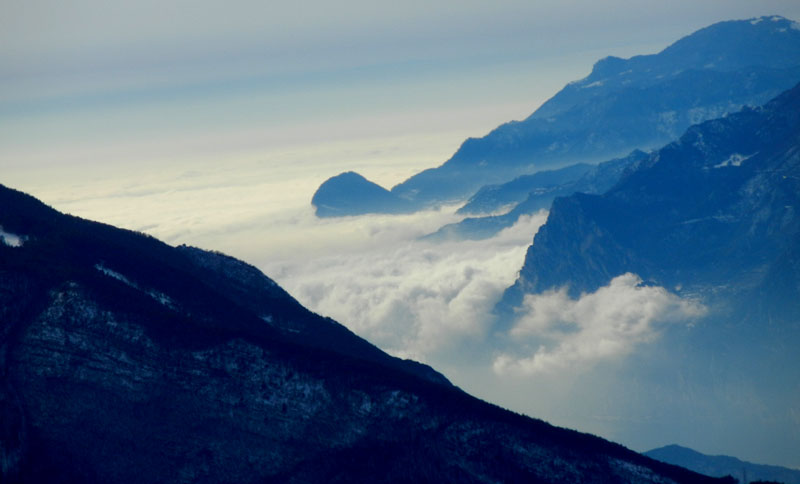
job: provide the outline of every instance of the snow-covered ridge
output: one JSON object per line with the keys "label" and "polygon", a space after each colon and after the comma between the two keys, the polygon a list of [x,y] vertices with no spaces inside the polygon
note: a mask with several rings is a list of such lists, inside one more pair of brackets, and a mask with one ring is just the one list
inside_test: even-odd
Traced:
{"label": "snow-covered ridge", "polygon": [[174,310],[177,309],[175,304],[170,297],[160,292],[150,289],[144,289],[123,275],[105,266],[101,263],[97,263],[94,267],[99,271],[110,277],[111,277],[131,287],[147,294],[155,300],[167,307]]}
{"label": "snow-covered ridge", "polygon": [[764,21],[779,22],[787,20],[785,17],[776,15],[772,16],[768,16],[756,17],[749,20],[750,24],[756,25]]}
{"label": "snow-covered ridge", "polygon": [[26,237],[11,233],[4,230],[2,226],[0,226],[0,241],[6,245],[10,247],[21,247],[24,243]]}
{"label": "snow-covered ridge", "polygon": [[755,155],[755,153],[750,155],[742,155],[738,153],[734,153],[728,158],[722,162],[714,166],[713,168],[721,168],[731,166],[737,167],[741,165],[745,161]]}
{"label": "snow-covered ridge", "polygon": [[604,81],[603,80],[599,80],[583,86],[580,86],[581,89],[596,87],[599,87],[603,85],[604,83]]}

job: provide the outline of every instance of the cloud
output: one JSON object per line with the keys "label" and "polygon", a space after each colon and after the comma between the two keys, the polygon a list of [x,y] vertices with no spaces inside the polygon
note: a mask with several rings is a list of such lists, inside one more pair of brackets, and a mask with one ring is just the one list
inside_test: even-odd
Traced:
{"label": "cloud", "polygon": [[313,310],[332,317],[390,353],[429,362],[446,354],[457,353],[467,341],[485,343],[491,324],[491,310],[505,288],[512,283],[524,258],[525,251],[538,227],[545,221],[546,213],[524,217],[514,226],[486,241],[468,241],[437,244],[415,240],[418,236],[436,228],[450,212],[442,213],[431,212],[403,217],[362,217],[334,222],[333,226],[339,230],[350,224],[360,224],[369,239],[351,249],[310,261],[293,260],[265,269],[302,303]]}
{"label": "cloud", "polygon": [[609,284],[590,294],[584,294],[578,299],[570,299],[565,288],[536,295],[528,295],[524,300],[519,319],[508,333],[515,348],[496,357],[492,368],[498,375],[511,374],[532,375],[549,374],[566,369],[584,368],[605,360],[619,359],[635,350],[637,346],[651,342],[657,338],[662,327],[671,324],[688,322],[703,315],[706,309],[697,301],[681,298],[660,287],[646,286],[636,274],[627,273],[614,278]]}

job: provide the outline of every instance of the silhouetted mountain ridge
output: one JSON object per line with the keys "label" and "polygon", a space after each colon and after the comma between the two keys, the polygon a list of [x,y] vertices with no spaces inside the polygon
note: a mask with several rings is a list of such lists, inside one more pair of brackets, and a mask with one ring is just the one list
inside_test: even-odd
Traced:
{"label": "silhouetted mountain ridge", "polygon": [[453,479],[463,482],[712,482],[716,480],[652,460],[597,437],[563,429],[506,411],[465,394],[427,366],[390,357],[331,320],[310,313],[256,268],[227,256],[190,247],[172,247],[149,236],[61,214],[25,194],[0,186],[0,227],[17,243],[0,242],[0,481],[5,482],[238,482],[429,482]]}

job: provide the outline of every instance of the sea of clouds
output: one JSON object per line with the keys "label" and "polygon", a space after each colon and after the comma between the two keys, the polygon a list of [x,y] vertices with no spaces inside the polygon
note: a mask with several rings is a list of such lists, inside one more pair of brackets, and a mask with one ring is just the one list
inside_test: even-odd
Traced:
{"label": "sea of clouds", "polygon": [[636,274],[621,274],[596,291],[570,299],[565,288],[555,288],[541,294],[526,296],[511,323],[500,324],[493,310],[505,290],[514,283],[537,230],[546,221],[547,211],[523,217],[514,225],[488,240],[433,242],[419,238],[456,219],[453,206],[399,217],[378,215],[332,219],[301,218],[296,222],[297,230],[306,230],[327,243],[328,250],[321,250],[308,257],[289,257],[259,265],[310,310],[332,317],[391,354],[428,363],[457,379],[457,383],[472,385],[478,372],[486,385],[492,380],[524,381],[545,383],[555,377],[563,381],[580,377],[599,365],[618,362],[654,342],[671,326],[691,325],[706,313],[701,302],[683,298],[663,288],[644,284]]}
{"label": "sea of clouds", "polygon": [[439,360],[446,354],[456,352],[467,342],[484,342],[492,329],[492,309],[503,292],[515,279],[533,235],[546,218],[546,212],[524,217],[515,225],[490,240],[436,243],[417,240],[421,236],[436,230],[441,223],[452,220],[452,209],[407,216],[387,217],[383,216],[361,217],[331,223],[331,231],[356,227],[369,238],[313,259],[297,259],[264,268],[302,303],[315,311],[341,321],[355,332],[392,354],[424,361]]}
{"label": "sea of clouds", "polygon": [[626,273],[611,280],[608,285],[575,299],[568,297],[566,287],[525,297],[516,322],[509,332],[510,339],[516,343],[517,354],[503,353],[494,360],[493,368],[500,375],[514,372],[526,375],[542,373],[554,373],[587,366],[602,360],[621,358],[632,352],[639,346],[655,341],[664,325],[686,323],[699,319],[705,312],[705,308],[697,301],[682,298],[660,287],[646,286],[636,274]]}
{"label": "sea of clouds", "polygon": [[[665,442],[653,440],[652,424],[653,379],[643,380],[627,371],[671,331],[690,328],[706,311],[699,302],[683,299],[665,289],[642,284],[636,274],[622,274],[597,291],[571,299],[562,288],[526,297],[513,322],[497,322],[493,309],[505,290],[514,283],[535,235],[548,216],[545,211],[520,218],[515,225],[486,240],[433,242],[419,238],[459,219],[454,205],[407,215],[374,215],[328,219],[317,219],[308,200],[325,175],[326,163],[304,168],[291,162],[317,157],[322,148],[299,148],[273,152],[259,159],[249,158],[223,165],[210,160],[166,165],[158,170],[128,170],[123,178],[118,167],[95,170],[92,175],[63,173],[60,184],[28,190],[60,210],[151,234],[174,245],[183,243],[230,254],[260,268],[309,309],[335,319],[390,354],[428,363],[469,393],[505,407],[555,423],[646,447]],[[326,147],[338,160],[355,159],[366,168],[374,154],[396,153],[395,162],[365,176],[379,180],[402,180],[408,170],[403,161],[408,140],[399,138],[361,145],[361,149]],[[640,395],[629,403],[613,396]],[[31,173],[33,186],[40,180]],[[636,426],[647,421],[647,429]],[[696,395],[693,388],[684,395]]]}

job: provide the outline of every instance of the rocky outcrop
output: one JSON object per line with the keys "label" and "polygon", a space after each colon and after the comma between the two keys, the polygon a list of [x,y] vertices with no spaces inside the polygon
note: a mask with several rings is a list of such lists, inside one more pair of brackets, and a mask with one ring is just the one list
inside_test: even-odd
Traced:
{"label": "rocky outcrop", "polygon": [[328,179],[317,189],[312,198],[312,204],[318,217],[335,217],[376,213],[392,214],[413,212],[414,210],[410,203],[382,187],[353,172],[346,172]]}
{"label": "rocky outcrop", "polygon": [[731,280],[742,280],[741,274],[752,274],[745,284],[750,287],[763,283],[769,267],[784,266],[777,261],[796,251],[800,225],[797,213],[800,208],[800,154],[800,87],[795,87],[761,108],[750,109],[692,127],[677,141],[652,154],[611,190],[601,195],[578,194],[555,200],[547,222],[536,235],[528,253],[518,281],[509,294],[536,293],[552,288],[568,285],[572,294],[596,290],[618,274],[633,272],[667,287],[723,284]]}

